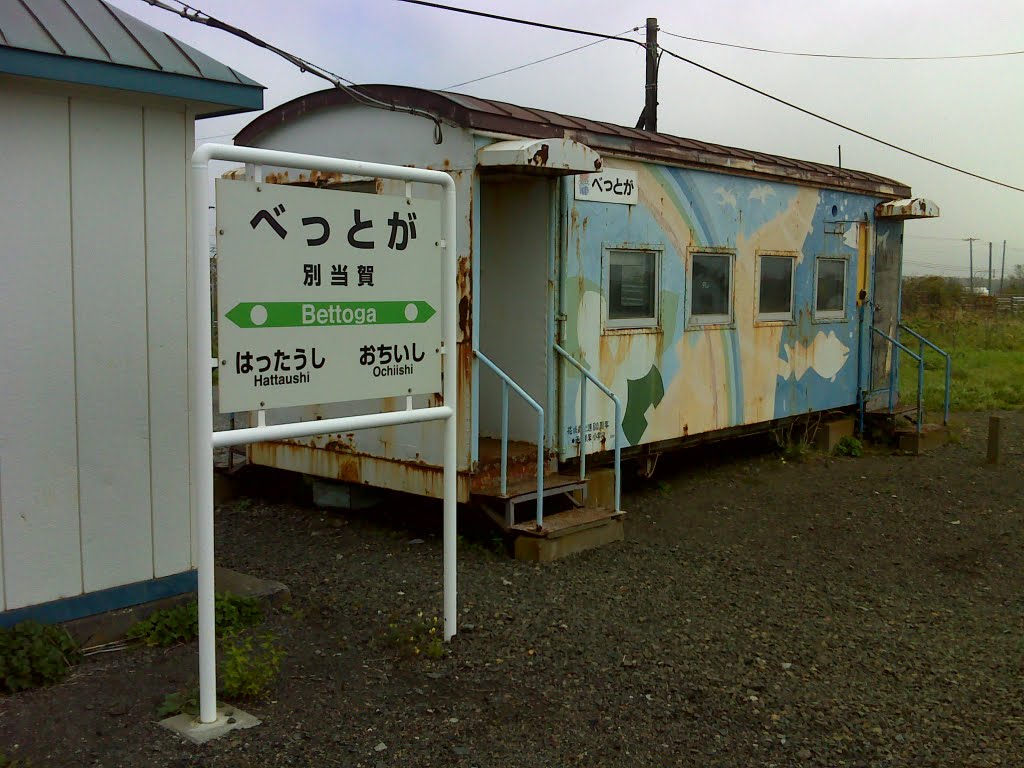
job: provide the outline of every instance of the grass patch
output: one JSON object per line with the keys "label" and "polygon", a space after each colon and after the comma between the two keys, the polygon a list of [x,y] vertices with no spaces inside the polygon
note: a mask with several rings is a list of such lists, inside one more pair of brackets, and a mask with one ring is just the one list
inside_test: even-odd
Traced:
{"label": "grass patch", "polygon": [[[951,410],[1010,410],[1024,408],[1024,316],[1019,315],[982,313],[952,309],[911,315],[905,318],[905,323],[950,354],[952,359]],[[926,348],[924,397],[926,410],[932,414],[941,413],[944,393],[944,362],[941,356]],[[911,403],[916,402],[917,384],[917,369],[913,360],[903,354],[900,371],[900,402]],[[910,334],[903,334],[903,344],[916,351],[917,346]]]}

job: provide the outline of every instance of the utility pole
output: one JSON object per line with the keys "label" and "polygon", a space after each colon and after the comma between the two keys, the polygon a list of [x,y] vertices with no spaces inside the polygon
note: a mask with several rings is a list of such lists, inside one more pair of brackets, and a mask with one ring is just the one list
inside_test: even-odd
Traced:
{"label": "utility pole", "polygon": [[970,256],[969,267],[970,270],[969,275],[969,287],[973,302],[974,290],[973,256],[973,242],[979,239],[977,238],[970,237],[965,239],[968,241],[970,250],[969,252]]}
{"label": "utility pole", "polygon": [[1004,286],[1005,266],[1006,244],[1006,239],[1003,242],[1002,258],[1000,275],[999,290],[999,294],[1002,295]]}
{"label": "utility pole", "polygon": [[992,241],[988,241],[988,295],[991,296],[992,294]]}
{"label": "utility pole", "polygon": [[649,17],[646,22],[646,76],[644,122],[644,130],[657,131],[658,79],[658,46],[657,39],[658,25],[657,18]]}
{"label": "utility pole", "polygon": [[993,242],[989,241],[988,246],[989,255],[988,262],[989,260],[988,279],[988,294],[991,298],[992,294],[992,280],[993,276],[992,267],[992,243]]}

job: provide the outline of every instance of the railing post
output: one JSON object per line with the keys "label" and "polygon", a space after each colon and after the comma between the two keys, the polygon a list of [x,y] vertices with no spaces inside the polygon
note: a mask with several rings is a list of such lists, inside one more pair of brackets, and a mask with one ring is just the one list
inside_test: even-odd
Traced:
{"label": "railing post", "polygon": [[950,409],[951,379],[951,357],[946,353],[945,382],[944,411],[944,425],[948,426]]}
{"label": "railing post", "polygon": [[544,441],[545,421],[543,411],[538,413],[538,435],[537,458],[537,486],[538,490],[536,512],[536,525],[538,530],[543,529],[544,473]]}
{"label": "railing post", "polygon": [[897,358],[899,353],[898,349],[894,344],[890,344],[892,352],[890,362],[889,387],[889,412],[893,413],[895,409],[895,398],[896,394],[895,389],[896,367]]}
{"label": "railing post", "polygon": [[508,397],[508,384],[502,379],[502,431],[501,454],[501,474],[500,481],[501,495],[505,496],[507,488],[508,435],[509,408]]}
{"label": "railing post", "polygon": [[923,398],[924,390],[924,359],[922,354],[918,361],[919,368],[918,373],[918,393],[917,416],[917,434],[920,435],[922,430],[922,423],[924,416],[924,402]]}
{"label": "railing post", "polygon": [[581,396],[580,453],[580,478],[585,480],[585,467],[586,453],[585,449],[586,403],[586,386],[588,381],[593,384],[606,396],[612,400],[614,406],[615,420],[614,468],[615,476],[615,512],[621,512],[621,423],[622,415],[621,400],[559,345],[554,344],[555,351],[568,362],[572,364],[581,374]]}
{"label": "railing post", "polygon": [[616,397],[613,401],[615,416],[615,424],[616,430],[614,448],[614,471],[615,493],[615,510],[617,513],[621,511],[621,476],[620,465],[621,443],[621,401]]}
{"label": "railing post", "polygon": [[586,475],[585,467],[586,461],[585,432],[584,432],[586,421],[586,394],[587,380],[586,376],[581,375],[581,402],[579,431],[578,435],[580,474],[580,480],[585,479]]}

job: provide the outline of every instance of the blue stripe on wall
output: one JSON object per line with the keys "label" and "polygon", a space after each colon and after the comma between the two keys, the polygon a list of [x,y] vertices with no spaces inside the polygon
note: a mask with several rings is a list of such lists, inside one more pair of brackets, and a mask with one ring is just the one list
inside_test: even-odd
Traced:
{"label": "blue stripe on wall", "polygon": [[12,610],[0,613],[0,627],[10,627],[25,620],[34,620],[44,624],[61,623],[108,611],[124,608],[197,590],[197,571],[191,570],[178,574],[111,588],[77,596]]}

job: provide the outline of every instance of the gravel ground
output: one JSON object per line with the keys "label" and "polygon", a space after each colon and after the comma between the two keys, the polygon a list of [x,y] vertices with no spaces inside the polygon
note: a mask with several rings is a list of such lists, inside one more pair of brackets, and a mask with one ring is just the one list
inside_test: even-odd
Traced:
{"label": "gravel ground", "polygon": [[229,567],[286,583],[292,591],[291,607],[274,611],[267,621],[289,650],[271,698],[240,704],[264,724],[197,748],[157,726],[154,711],[163,696],[196,676],[196,644],[166,650],[137,650],[89,657],[63,685],[0,699],[0,753],[35,766],[637,766],[1023,766],[1024,590],[1024,412],[1007,416],[1008,457],[998,469],[984,464],[986,413],[961,416],[957,442],[918,458],[876,452],[861,458],[784,462],[759,439],[663,457],[654,481],[633,482],[624,504],[628,511],[626,542],[542,566],[514,561],[492,551],[490,533],[466,531],[459,554],[460,632],[442,660],[404,653],[387,642],[388,629],[441,613],[440,505],[402,499],[372,512],[343,516],[264,498],[218,508],[219,561]]}

